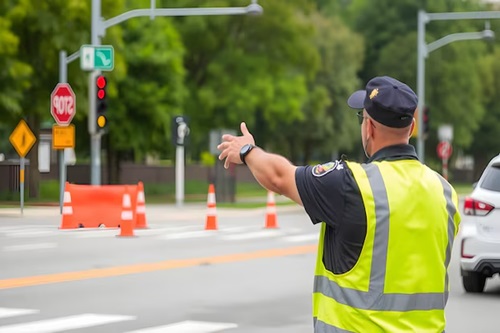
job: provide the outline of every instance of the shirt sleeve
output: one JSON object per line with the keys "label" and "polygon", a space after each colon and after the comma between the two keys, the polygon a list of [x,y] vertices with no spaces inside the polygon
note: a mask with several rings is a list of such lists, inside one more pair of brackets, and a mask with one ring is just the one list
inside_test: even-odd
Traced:
{"label": "shirt sleeve", "polygon": [[343,215],[345,203],[345,189],[348,182],[354,181],[350,170],[344,161],[335,161],[313,166],[306,166],[297,168],[295,176],[298,191],[305,210],[314,224],[324,222],[331,226],[335,226]]}

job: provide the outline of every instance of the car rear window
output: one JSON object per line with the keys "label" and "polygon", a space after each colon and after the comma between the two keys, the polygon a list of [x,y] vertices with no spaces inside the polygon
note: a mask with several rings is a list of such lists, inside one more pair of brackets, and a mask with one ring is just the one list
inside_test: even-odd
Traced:
{"label": "car rear window", "polygon": [[500,164],[498,165],[494,165],[491,167],[487,169],[484,179],[481,184],[482,188],[494,191],[496,191],[500,192]]}

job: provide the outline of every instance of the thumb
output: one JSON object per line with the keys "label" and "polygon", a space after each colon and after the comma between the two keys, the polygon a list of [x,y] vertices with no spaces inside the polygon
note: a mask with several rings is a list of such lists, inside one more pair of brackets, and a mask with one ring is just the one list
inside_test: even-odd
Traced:
{"label": "thumb", "polygon": [[246,136],[251,135],[247,128],[246,123],[244,122],[242,122],[240,126],[241,131],[244,136]]}

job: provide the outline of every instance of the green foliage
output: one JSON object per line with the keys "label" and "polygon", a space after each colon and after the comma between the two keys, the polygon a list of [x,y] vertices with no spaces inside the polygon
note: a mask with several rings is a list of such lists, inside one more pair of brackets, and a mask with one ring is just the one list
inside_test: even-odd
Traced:
{"label": "green foliage", "polygon": [[[366,81],[376,75],[392,75],[416,88],[417,11],[424,7],[428,12],[475,11],[487,8],[480,1],[418,0],[267,0],[260,0],[265,12],[262,16],[206,16],[134,18],[106,30],[101,44],[112,44],[115,49],[115,70],[106,74],[109,81],[109,131],[104,138],[109,164],[116,163],[116,168],[124,159],[142,161],[150,154],[165,160],[174,158],[174,148],[170,141],[172,116],[182,114],[189,117],[191,132],[187,148],[188,160],[212,163],[207,155],[209,131],[216,128],[238,129],[240,121],[245,120],[259,144],[270,150],[284,154],[296,163],[327,159],[340,152],[355,152],[359,145],[359,130],[354,112],[347,107],[346,100],[351,92],[364,86]],[[59,79],[59,50],[66,50],[69,56],[90,41],[90,1],[70,0],[20,0],[0,2],[0,106],[1,138],[6,138],[21,117],[26,118],[37,135],[41,123],[51,124],[49,95]],[[479,40],[449,44],[430,54],[426,61],[426,103],[431,108],[431,143],[436,141],[436,130],[442,123],[452,123],[455,131],[454,147],[488,157],[499,148],[495,139],[500,130],[500,107],[495,94],[500,88],[498,80],[500,73],[498,45],[487,45]],[[68,65],[68,78],[77,96],[77,113],[74,121],[77,134],[77,152],[79,160],[88,160],[89,151],[88,116],[88,74],[80,70],[78,60]],[[451,33],[482,30],[485,23],[475,20],[430,22],[426,27],[426,42],[430,43]],[[158,0],[157,8],[248,6],[250,0]],[[106,20],[133,9],[148,8],[151,1],[102,0],[102,16]],[[500,23],[491,20],[492,29],[500,27]],[[37,155],[31,155],[34,164]]]}
{"label": "green foliage", "polygon": [[216,162],[216,156],[212,155],[210,152],[206,151],[205,151],[200,154],[201,164],[205,166],[214,166]]}

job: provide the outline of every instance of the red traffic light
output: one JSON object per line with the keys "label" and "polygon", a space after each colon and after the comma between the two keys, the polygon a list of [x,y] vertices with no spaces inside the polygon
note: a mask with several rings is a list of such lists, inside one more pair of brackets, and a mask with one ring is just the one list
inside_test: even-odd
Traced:
{"label": "red traffic light", "polygon": [[99,89],[104,89],[106,87],[107,81],[105,77],[101,75],[102,76],[98,76],[96,80],[96,84]]}
{"label": "red traffic light", "polygon": [[99,98],[100,100],[104,99],[105,95],[106,95],[105,91],[103,89],[99,89],[97,93],[98,100]]}

